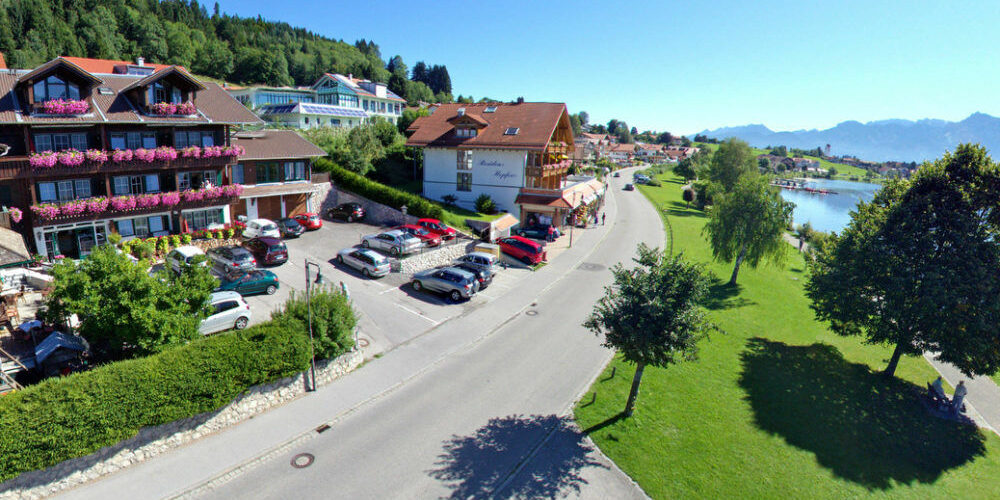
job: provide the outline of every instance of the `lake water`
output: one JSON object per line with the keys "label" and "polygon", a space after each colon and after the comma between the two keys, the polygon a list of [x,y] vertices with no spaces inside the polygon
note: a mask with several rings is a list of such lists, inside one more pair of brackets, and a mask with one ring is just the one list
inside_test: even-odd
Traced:
{"label": "lake water", "polygon": [[814,229],[828,232],[832,231],[841,232],[850,222],[849,212],[855,208],[859,200],[872,201],[875,192],[882,186],[875,184],[839,180],[811,179],[804,183],[808,187],[836,192],[838,194],[814,194],[801,190],[781,189],[781,196],[787,201],[795,203],[793,218],[796,225],[810,222]]}

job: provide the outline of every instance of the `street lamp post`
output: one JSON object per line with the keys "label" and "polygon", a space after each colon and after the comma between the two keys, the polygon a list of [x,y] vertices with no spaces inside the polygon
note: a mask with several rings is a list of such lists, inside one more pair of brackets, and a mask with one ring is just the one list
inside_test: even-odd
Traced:
{"label": "street lamp post", "polygon": [[312,392],[316,390],[315,360],[311,308],[311,284],[309,270],[311,265],[316,268],[317,274],[314,284],[323,285],[323,278],[321,270],[318,264],[305,259],[305,278],[306,288],[308,327],[310,351],[310,383],[307,391]]}

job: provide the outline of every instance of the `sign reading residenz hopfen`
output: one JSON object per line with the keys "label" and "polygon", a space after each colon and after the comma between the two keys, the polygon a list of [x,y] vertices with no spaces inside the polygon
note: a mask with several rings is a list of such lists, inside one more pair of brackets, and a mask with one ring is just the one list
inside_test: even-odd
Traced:
{"label": "sign reading residenz hopfen", "polygon": [[493,174],[493,175],[497,182],[503,184],[515,180],[517,175],[508,171],[506,171],[504,163],[497,160],[481,160],[478,166],[489,168],[491,167],[496,169]]}

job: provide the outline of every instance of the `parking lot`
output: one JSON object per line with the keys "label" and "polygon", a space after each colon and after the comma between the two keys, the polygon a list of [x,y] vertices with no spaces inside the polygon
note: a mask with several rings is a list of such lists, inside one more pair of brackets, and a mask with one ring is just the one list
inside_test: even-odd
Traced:
{"label": "parking lot", "polygon": [[[367,279],[352,268],[340,265],[335,259],[340,249],[360,244],[362,235],[380,232],[385,228],[358,223],[346,223],[335,221],[325,221],[321,229],[304,233],[301,237],[285,240],[289,253],[289,260],[285,264],[267,268],[276,274],[281,284],[277,293],[271,296],[259,295],[245,297],[253,312],[253,324],[268,320],[271,311],[281,306],[291,293],[305,293],[305,260],[315,262],[322,270],[325,286],[341,287],[341,283],[346,285],[359,316],[359,341],[369,357],[422,334],[448,320],[485,305],[498,296],[515,288],[518,282],[532,273],[527,269],[510,267],[497,273],[492,284],[468,301],[455,303],[446,297],[423,291],[417,293],[410,285],[410,275],[395,272],[378,279]],[[311,278],[315,280],[315,270],[311,270]]]}

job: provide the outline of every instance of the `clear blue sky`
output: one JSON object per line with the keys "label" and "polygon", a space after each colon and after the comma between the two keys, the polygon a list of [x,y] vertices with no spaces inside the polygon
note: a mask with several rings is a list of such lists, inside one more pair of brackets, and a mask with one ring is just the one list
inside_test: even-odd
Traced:
{"label": "clear blue sky", "polygon": [[996,55],[1000,42],[1000,2],[843,1],[677,2],[504,1],[338,2],[315,0],[220,0],[223,12],[282,21],[351,43],[361,38],[378,42],[384,59],[399,54],[410,67],[418,60],[448,66],[455,93],[507,100],[522,96],[531,101],[564,101],[572,112],[586,110],[594,123],[617,118],[639,128],[690,134],[707,128],[762,123],[774,130],[826,128],[846,120],[868,121],[891,118],[959,120],[976,111],[1000,116],[1000,61]]}

